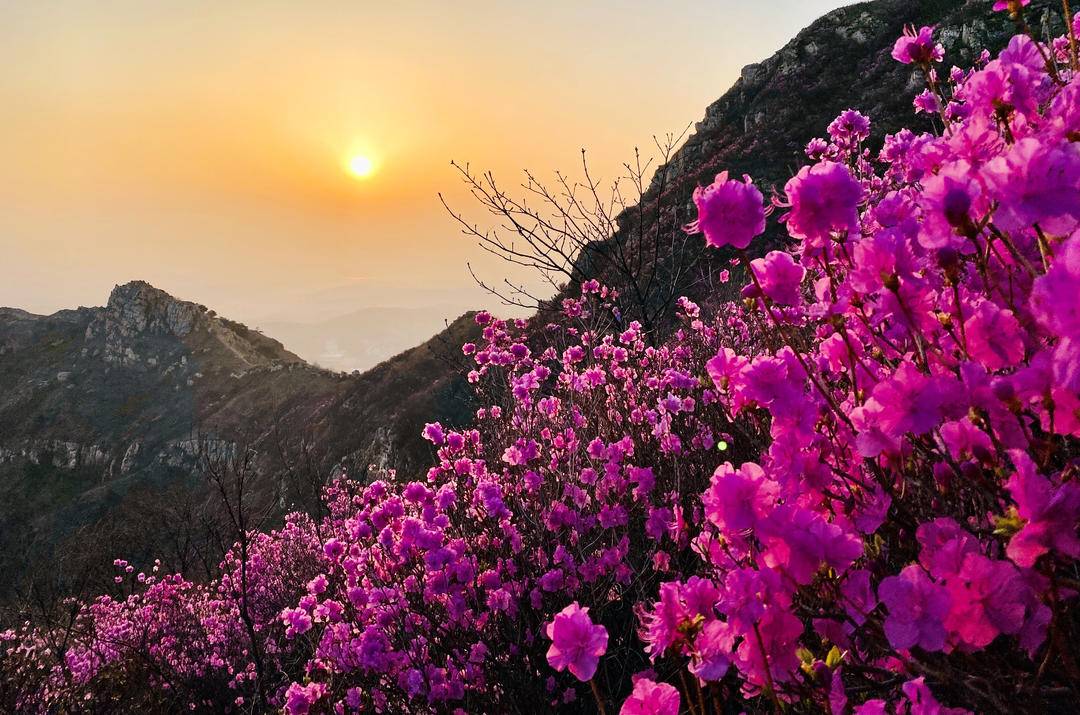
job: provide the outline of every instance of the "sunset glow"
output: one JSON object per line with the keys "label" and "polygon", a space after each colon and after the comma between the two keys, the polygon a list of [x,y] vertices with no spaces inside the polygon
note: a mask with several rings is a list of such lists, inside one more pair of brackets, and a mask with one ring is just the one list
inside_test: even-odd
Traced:
{"label": "sunset glow", "polygon": [[[490,277],[508,268],[463,237],[436,197],[470,213],[473,199],[449,164],[454,159],[491,172],[508,187],[517,186],[525,167],[547,180],[554,170],[574,171],[585,146],[597,177],[610,181],[636,146],[651,147],[653,135],[681,131],[738,78],[741,66],[764,59],[818,15],[844,3],[840,0],[779,0],[764,4],[684,0],[627,13],[615,2],[481,3],[462,6],[419,0],[387,4],[332,0],[314,7],[291,3],[216,3],[200,0],[181,6],[124,0],[108,10],[90,0],[61,3],[2,3],[0,9],[0,106],[7,108],[0,137],[1,254],[12,269],[0,271],[0,303],[39,312],[103,302],[114,284],[141,278],[252,323],[347,312],[395,300],[451,317],[467,309],[499,306],[473,283],[465,264]],[[629,38],[685,49],[659,58],[643,52]],[[618,105],[632,110],[613,124],[610,109]],[[723,28],[760,27],[753,35]],[[660,21],[670,15],[686,19],[677,25]],[[689,82],[686,66],[703,68]],[[371,279],[354,281],[358,268]]]}
{"label": "sunset glow", "polygon": [[375,165],[369,157],[362,155],[355,155],[349,159],[347,167],[350,174],[356,178],[363,179],[370,177],[375,172]]}

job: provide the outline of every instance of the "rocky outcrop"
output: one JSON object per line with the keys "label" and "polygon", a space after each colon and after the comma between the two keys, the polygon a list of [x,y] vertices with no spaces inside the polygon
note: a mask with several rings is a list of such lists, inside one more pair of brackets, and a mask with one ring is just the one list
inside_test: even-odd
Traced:
{"label": "rocky outcrop", "polygon": [[913,69],[895,62],[890,55],[891,47],[906,25],[937,25],[937,35],[946,48],[946,62],[969,66],[983,47],[1000,48],[1012,34],[1012,27],[1004,13],[992,14],[982,0],[877,0],[842,8],[823,16],[767,60],[745,67],[735,85],[707,108],[703,119],[695,124],[694,132],[666,166],[657,172],[650,189],[650,200],[659,192],[661,172],[667,170],[666,191],[686,204],[695,185],[711,181],[713,174],[725,169],[736,175],[748,173],[765,189],[779,187],[805,159],[802,150],[811,138],[823,135],[829,122],[844,109],[856,108],[874,119],[873,144],[886,134],[917,122],[911,103],[921,79]]}

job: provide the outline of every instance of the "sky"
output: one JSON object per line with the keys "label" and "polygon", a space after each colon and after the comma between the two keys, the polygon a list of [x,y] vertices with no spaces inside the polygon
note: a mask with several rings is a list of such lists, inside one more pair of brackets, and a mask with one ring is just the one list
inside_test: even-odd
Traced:
{"label": "sky", "polygon": [[[0,0],[0,304],[42,313],[79,305],[102,305],[115,284],[139,278],[240,321],[315,320],[375,306],[428,307],[451,318],[467,307],[499,307],[473,284],[465,264],[497,281],[508,269],[463,237],[438,200],[440,190],[454,208],[483,221],[450,165],[452,159],[492,172],[508,186],[519,182],[526,167],[549,179],[557,169],[573,172],[585,147],[596,175],[611,179],[636,146],[650,147],[653,136],[681,132],[735,81],[742,66],[768,57],[816,17],[845,3],[834,0],[668,0],[422,1],[330,1]],[[363,179],[348,173],[348,162],[359,155],[371,161],[372,173]]]}

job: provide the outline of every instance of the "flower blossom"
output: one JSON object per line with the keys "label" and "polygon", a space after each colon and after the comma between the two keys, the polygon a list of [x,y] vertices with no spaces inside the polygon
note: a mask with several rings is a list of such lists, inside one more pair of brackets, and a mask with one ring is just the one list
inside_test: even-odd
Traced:
{"label": "flower blossom", "polygon": [[765,217],[763,195],[753,184],[749,176],[745,176],[743,181],[729,180],[727,171],[717,175],[713,184],[695,189],[693,199],[698,211],[698,219],[686,227],[692,233],[703,232],[707,245],[718,248],[729,245],[741,249],[746,248],[755,237],[762,234],[765,229]]}
{"label": "flower blossom", "polygon": [[647,678],[641,677],[635,681],[633,691],[620,708],[619,715],[678,715],[680,707],[680,696],[677,688],[665,683],[657,683]]}
{"label": "flower blossom", "polygon": [[929,578],[918,565],[909,565],[902,570],[899,576],[890,576],[882,581],[878,589],[878,596],[889,612],[884,624],[884,629],[890,643],[896,648],[905,649],[918,646],[928,651],[938,651],[944,647],[946,632],[944,620],[949,611],[951,601],[948,592]]}
{"label": "flower blossom", "polygon": [[1017,512],[1025,522],[1022,528],[1010,540],[1007,549],[1008,556],[1020,566],[1032,567],[1040,556],[1051,551],[1073,558],[1080,558],[1080,541],[1076,534],[1076,527],[1080,519],[1080,486],[1073,482],[1063,484],[1055,488],[1048,479],[1037,473],[1034,464],[1028,455],[1020,451],[1013,451],[1011,455],[1017,468],[1006,485],[1010,495],[1017,504]]}
{"label": "flower blossom", "polygon": [[751,267],[754,271],[765,295],[781,305],[795,305],[800,301],[799,288],[806,272],[802,266],[795,262],[789,253],[781,251],[771,251],[765,257],[751,261]]}
{"label": "flower blossom", "polygon": [[606,652],[608,640],[607,630],[602,626],[594,624],[588,615],[589,608],[574,602],[555,615],[554,619],[546,625],[545,631],[552,644],[547,652],[548,663],[558,671],[568,670],[579,680],[583,682],[591,680],[596,671],[600,657]]}
{"label": "flower blossom", "polygon": [[894,59],[904,64],[927,64],[941,61],[944,57],[944,47],[939,43],[935,43],[933,39],[934,26],[924,26],[917,31],[912,27],[905,28],[904,34],[896,41],[891,54]]}
{"label": "flower blossom", "polygon": [[789,232],[797,238],[824,239],[833,231],[858,231],[858,205],[864,191],[845,165],[826,161],[815,165],[804,167],[797,175],[787,182],[785,190],[791,210],[786,219]]}

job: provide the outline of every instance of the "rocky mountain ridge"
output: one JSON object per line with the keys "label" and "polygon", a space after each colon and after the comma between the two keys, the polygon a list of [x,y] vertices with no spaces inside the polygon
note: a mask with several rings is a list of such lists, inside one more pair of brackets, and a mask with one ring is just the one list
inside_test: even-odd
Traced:
{"label": "rocky mountain ridge", "polygon": [[449,422],[467,420],[464,384],[445,356],[473,335],[476,325],[466,316],[449,326],[443,334],[362,374],[343,374],[309,365],[276,341],[198,304],[176,298],[142,281],[116,286],[104,307],[64,310],[45,317],[10,308],[0,309],[0,527],[0,565],[19,575],[28,569],[27,551],[48,564],[48,555],[78,532],[81,539],[131,501],[133,493],[203,495],[206,487],[196,475],[200,450],[210,439],[253,447],[260,455],[260,470],[267,476],[258,487],[267,498],[279,499],[279,511],[294,506],[298,496],[282,488],[283,452],[312,449],[325,476],[343,468],[362,472],[370,463],[386,469],[417,467],[430,453],[419,435],[425,416],[440,415]]}

